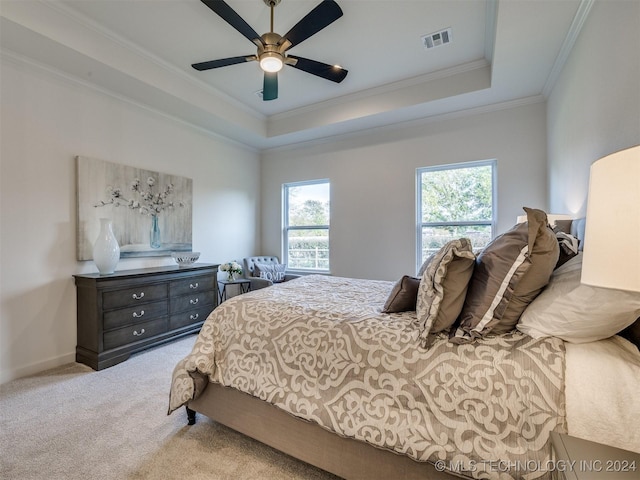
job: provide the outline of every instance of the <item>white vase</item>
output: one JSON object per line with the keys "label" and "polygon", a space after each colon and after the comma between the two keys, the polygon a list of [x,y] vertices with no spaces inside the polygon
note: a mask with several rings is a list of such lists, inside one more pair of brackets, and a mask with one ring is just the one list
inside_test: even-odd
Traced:
{"label": "white vase", "polygon": [[120,257],[120,248],[112,228],[112,221],[107,218],[100,218],[101,225],[100,232],[94,244],[93,253],[93,259],[100,273],[104,275],[113,273]]}

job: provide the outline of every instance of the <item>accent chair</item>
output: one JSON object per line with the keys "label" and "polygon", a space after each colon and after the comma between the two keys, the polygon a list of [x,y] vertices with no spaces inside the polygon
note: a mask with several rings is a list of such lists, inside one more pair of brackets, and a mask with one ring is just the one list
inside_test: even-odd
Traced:
{"label": "accent chair", "polygon": [[252,256],[243,259],[243,277],[251,281],[251,290],[255,290],[267,287],[282,281],[288,281],[300,277],[300,275],[284,273],[283,280],[277,280],[270,271],[264,272],[260,272],[260,266],[266,265],[268,270],[279,268],[281,269],[285,268],[276,256]]}

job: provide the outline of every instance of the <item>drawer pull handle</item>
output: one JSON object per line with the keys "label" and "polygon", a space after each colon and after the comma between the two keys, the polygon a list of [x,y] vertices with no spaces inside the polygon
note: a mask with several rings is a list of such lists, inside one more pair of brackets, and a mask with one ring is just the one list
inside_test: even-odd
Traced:
{"label": "drawer pull handle", "polygon": [[146,311],[142,310],[141,311],[139,314],[135,312],[133,312],[133,317],[136,318],[142,318],[140,317],[144,316],[145,312]]}
{"label": "drawer pull handle", "polygon": [[197,313],[195,314],[191,314],[190,317],[191,320],[197,320],[199,318],[199,314]]}
{"label": "drawer pull handle", "polygon": [[145,333],[145,329],[143,327],[140,332],[136,331],[133,332],[133,335],[136,336],[140,336],[144,334]]}
{"label": "drawer pull handle", "polygon": [[199,298],[195,298],[197,299],[190,299],[190,304],[194,305],[198,304],[199,300]]}
{"label": "drawer pull handle", "polygon": [[199,284],[197,281],[195,284],[191,284],[188,286],[192,289],[197,289],[199,285]]}
{"label": "drawer pull handle", "polygon": [[141,292],[140,295],[134,293],[132,296],[132,298],[138,300],[138,299],[142,299],[145,295],[144,292]]}

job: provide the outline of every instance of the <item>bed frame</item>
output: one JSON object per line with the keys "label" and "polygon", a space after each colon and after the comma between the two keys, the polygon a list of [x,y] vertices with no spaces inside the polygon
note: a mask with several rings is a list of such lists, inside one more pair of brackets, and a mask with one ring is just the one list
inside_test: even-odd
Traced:
{"label": "bed frame", "polygon": [[364,442],[342,437],[323,428],[318,425],[296,417],[266,402],[234,389],[210,382],[203,393],[196,399],[189,402],[186,408],[190,425],[194,423],[196,411],[219,423],[259,441],[295,458],[346,479],[388,480],[390,478],[400,478],[408,480],[449,480],[455,478],[468,478],[449,472],[439,472],[432,463],[415,461],[408,457],[375,447]]}

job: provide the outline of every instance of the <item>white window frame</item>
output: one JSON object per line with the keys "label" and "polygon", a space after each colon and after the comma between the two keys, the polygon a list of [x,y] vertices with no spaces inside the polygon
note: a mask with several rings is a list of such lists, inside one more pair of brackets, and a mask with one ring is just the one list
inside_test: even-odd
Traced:
{"label": "white window frame", "polygon": [[[422,232],[424,227],[459,226],[470,226],[487,225],[491,227],[491,237],[494,238],[496,229],[497,217],[497,161],[492,159],[435,166],[423,167],[416,169],[416,244],[416,272],[418,272],[423,262],[422,257]],[[426,172],[431,172],[464,168],[484,167],[485,166],[490,166],[492,170],[492,217],[490,221],[462,221],[440,222],[422,222],[422,174]]]}
{"label": "white window frame", "polygon": [[287,271],[302,273],[315,273],[330,274],[330,225],[288,226],[289,214],[289,188],[322,184],[328,184],[329,188],[329,200],[331,203],[331,183],[329,178],[296,182],[290,182],[283,184],[282,191],[282,222],[283,226],[282,233],[282,257],[284,262],[288,263],[289,255],[288,234],[290,230],[327,230],[328,244],[328,256],[327,260],[329,265],[326,269],[320,268],[315,269],[309,268],[292,268],[287,265]]}

